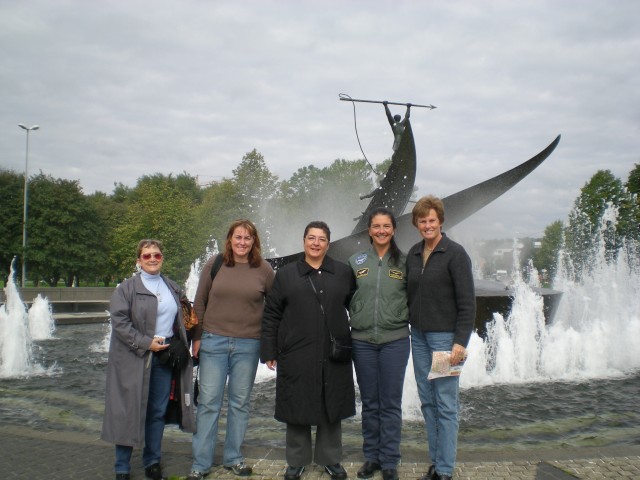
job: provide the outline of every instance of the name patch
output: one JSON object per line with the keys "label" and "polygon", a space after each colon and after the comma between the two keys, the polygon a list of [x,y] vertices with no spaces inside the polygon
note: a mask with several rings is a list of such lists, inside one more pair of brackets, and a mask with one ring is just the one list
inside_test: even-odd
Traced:
{"label": "name patch", "polygon": [[402,280],[403,278],[403,272],[399,270],[389,270],[389,277],[395,279]]}
{"label": "name patch", "polygon": [[369,268],[364,268],[356,271],[356,278],[362,278],[368,275],[369,271]]}

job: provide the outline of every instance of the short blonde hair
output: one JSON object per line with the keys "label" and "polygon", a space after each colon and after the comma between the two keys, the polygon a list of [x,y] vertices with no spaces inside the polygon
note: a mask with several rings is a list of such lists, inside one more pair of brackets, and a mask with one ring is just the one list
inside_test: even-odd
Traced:
{"label": "short blonde hair", "polygon": [[434,209],[441,224],[445,222],[444,209],[444,205],[441,199],[432,195],[428,195],[419,199],[414,206],[412,210],[412,223],[416,228],[418,219],[428,216],[430,210]]}

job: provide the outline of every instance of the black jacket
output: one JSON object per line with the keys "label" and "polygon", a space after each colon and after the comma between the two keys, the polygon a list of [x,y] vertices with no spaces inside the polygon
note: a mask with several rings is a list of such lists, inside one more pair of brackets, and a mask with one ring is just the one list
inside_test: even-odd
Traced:
{"label": "black jacket", "polygon": [[[327,326],[336,337],[346,337],[350,335],[347,309],[355,288],[355,281],[350,267],[326,256],[319,270],[315,270],[302,259],[278,269],[271,292],[267,295],[262,324],[261,361],[277,360],[276,398],[275,417],[279,421],[300,425],[316,425],[325,419],[324,409],[331,423],[355,415],[355,396],[351,363],[335,363],[328,358],[330,341]],[[317,296],[313,289],[311,279],[316,287]],[[322,310],[318,296],[322,301]]]}
{"label": "black jacket", "polygon": [[424,245],[424,241],[415,244],[407,254],[408,288],[408,296],[411,327],[428,332],[455,332],[454,343],[467,347],[475,320],[476,306],[474,285],[471,260],[462,246],[451,240],[444,233],[442,238],[430,256],[424,269],[422,257]]}

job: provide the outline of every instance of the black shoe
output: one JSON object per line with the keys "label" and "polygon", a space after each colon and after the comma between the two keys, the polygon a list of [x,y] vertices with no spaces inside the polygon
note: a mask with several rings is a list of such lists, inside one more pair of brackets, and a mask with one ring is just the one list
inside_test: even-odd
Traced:
{"label": "black shoe", "polygon": [[431,465],[428,470],[429,471],[418,479],[419,480],[436,480],[437,476],[434,465]]}
{"label": "black shoe", "polygon": [[118,473],[115,475],[115,479],[118,480],[130,480],[130,474],[128,473]]}
{"label": "black shoe", "polygon": [[345,470],[340,463],[338,463],[334,465],[325,465],[325,471],[331,476],[332,480],[347,480],[347,474]]}
{"label": "black shoe", "polygon": [[305,469],[305,467],[304,466],[298,467],[288,466],[284,475],[284,479],[287,480],[296,480],[300,478],[303,473]]}
{"label": "black shoe", "polygon": [[440,475],[436,473],[437,474],[434,474],[433,480],[452,480],[452,476],[446,475]]}
{"label": "black shoe", "polygon": [[391,469],[384,469],[382,470],[382,474],[383,480],[399,480],[397,469],[393,468]]}
{"label": "black shoe", "polygon": [[157,463],[145,468],[145,478],[149,480],[168,480],[163,475],[161,465]]}
{"label": "black shoe", "polygon": [[357,471],[357,477],[363,479],[367,479],[373,476],[376,471],[381,470],[380,464],[375,462],[365,461],[361,468]]}

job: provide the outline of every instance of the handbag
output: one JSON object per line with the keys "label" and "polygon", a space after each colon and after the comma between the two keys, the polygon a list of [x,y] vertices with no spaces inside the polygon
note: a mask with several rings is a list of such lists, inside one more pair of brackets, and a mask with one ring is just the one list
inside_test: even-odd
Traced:
{"label": "handbag", "polygon": [[192,304],[187,298],[182,298],[181,303],[183,323],[187,332],[188,332],[197,325],[198,325],[199,321]]}
{"label": "handbag", "polygon": [[352,350],[351,337],[334,337],[332,334],[330,337],[330,349],[329,356],[331,360],[341,363],[347,363],[351,362],[352,356]]}
{"label": "handbag", "polygon": [[187,364],[191,355],[187,347],[179,338],[174,338],[176,339],[169,344],[169,347],[157,353],[158,360],[161,364],[169,366],[175,370],[180,370]]}

